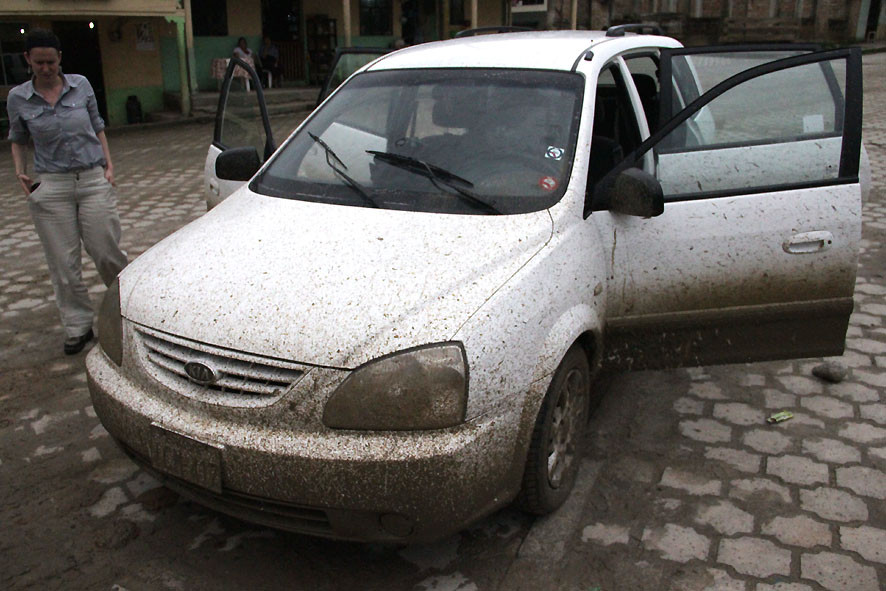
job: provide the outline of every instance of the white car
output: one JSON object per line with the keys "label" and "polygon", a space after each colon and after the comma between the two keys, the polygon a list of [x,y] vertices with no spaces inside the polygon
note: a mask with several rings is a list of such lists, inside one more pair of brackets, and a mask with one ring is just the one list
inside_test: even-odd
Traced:
{"label": "white car", "polygon": [[446,535],[513,501],[538,515],[557,509],[574,485],[596,372],[841,354],[851,310],[861,225],[861,60],[857,48],[817,52],[808,47],[682,48],[677,41],[630,26],[603,32],[508,33],[425,44],[384,55],[348,79],[268,158],[274,148],[267,121],[222,110],[206,168],[220,205],[149,250],[125,269],[102,303],[99,347],[87,357],[90,392],[100,420],[128,454],[170,487],[224,513],[280,528],[336,538],[412,542]]}

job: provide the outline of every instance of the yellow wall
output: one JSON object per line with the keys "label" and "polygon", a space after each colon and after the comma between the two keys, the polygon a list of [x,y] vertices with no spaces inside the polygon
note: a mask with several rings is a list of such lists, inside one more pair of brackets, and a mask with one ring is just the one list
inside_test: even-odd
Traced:
{"label": "yellow wall", "polygon": [[[324,15],[337,20],[337,32],[340,42],[344,44],[344,14],[342,0],[303,0],[302,6],[303,14],[307,17],[318,15]],[[360,25],[359,21],[360,9],[359,0],[350,0],[351,30],[352,39],[360,36]],[[403,34],[400,20],[402,3],[398,0],[393,0],[392,13],[392,34],[395,39]]]}
{"label": "yellow wall", "polygon": [[261,0],[228,0],[227,5],[228,34],[235,37],[244,36],[262,36]]}
{"label": "yellow wall", "polygon": [[125,15],[183,15],[184,11],[179,6],[178,0],[1,0],[0,5],[0,15],[13,15],[28,14],[77,16],[106,14]]}
{"label": "yellow wall", "polygon": [[[501,2],[493,0],[478,0],[478,22],[477,27],[494,26],[499,26],[505,24],[503,21],[503,10]],[[464,2],[469,13],[470,0]]]}
{"label": "yellow wall", "polygon": [[[108,89],[129,87],[162,85],[162,74],[160,54],[161,37],[175,37],[175,25],[160,18],[127,18],[121,25],[113,18],[100,18],[97,22],[105,85]],[[154,50],[139,50],[136,46],[136,26],[140,23],[148,23],[152,29],[154,44]],[[119,25],[120,38],[117,42],[111,39],[111,33],[116,30],[115,24]]]}
{"label": "yellow wall", "polygon": [[[341,0],[303,0],[302,7],[303,14],[307,18],[317,15],[324,15],[337,20],[337,31],[340,36],[344,36],[343,23],[343,13]],[[353,25],[358,25],[359,13],[359,6],[358,2],[352,2],[351,15]]]}

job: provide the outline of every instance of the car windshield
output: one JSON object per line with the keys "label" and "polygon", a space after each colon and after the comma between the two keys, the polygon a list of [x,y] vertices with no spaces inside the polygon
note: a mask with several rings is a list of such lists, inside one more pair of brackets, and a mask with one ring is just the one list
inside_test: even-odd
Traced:
{"label": "car windshield", "polygon": [[254,192],[277,197],[345,205],[430,212],[469,214],[517,214],[549,208],[563,196],[570,173],[582,99],[583,77],[572,73],[528,70],[480,69],[433,69],[372,72],[358,75],[336,93],[273,158],[251,186]]}

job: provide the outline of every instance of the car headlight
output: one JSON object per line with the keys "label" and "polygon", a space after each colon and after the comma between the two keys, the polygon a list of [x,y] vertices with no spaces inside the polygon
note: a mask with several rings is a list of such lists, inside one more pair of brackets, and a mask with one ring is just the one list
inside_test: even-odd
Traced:
{"label": "car headlight", "polygon": [[106,292],[100,309],[98,321],[99,343],[105,354],[118,366],[122,365],[123,349],[123,328],[120,302],[119,279],[115,279]]}
{"label": "car headlight", "polygon": [[332,395],[326,404],[323,419],[325,425],[332,428],[368,430],[417,430],[446,428],[463,423],[466,414],[468,377],[464,349],[460,343],[446,342],[407,350],[371,361],[353,371]]}

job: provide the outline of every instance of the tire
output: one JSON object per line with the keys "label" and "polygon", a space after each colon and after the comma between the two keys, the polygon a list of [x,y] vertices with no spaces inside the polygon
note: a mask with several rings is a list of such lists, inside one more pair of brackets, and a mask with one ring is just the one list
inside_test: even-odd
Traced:
{"label": "tire", "polygon": [[587,425],[590,405],[590,367],[587,356],[580,345],[574,345],[566,354],[556,370],[536,419],[523,476],[521,490],[516,501],[517,506],[532,514],[543,515],[553,512],[563,504],[568,497],[574,485],[580,462],[583,434]]}

